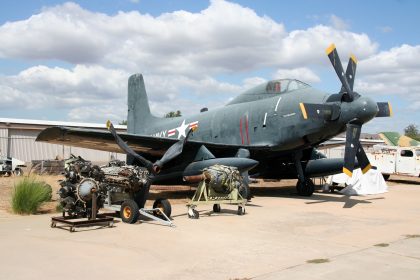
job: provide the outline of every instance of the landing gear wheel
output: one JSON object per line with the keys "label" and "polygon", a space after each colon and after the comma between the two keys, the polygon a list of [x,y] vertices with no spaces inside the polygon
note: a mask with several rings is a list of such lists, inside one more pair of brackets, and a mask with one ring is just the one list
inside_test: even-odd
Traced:
{"label": "landing gear wheel", "polygon": [[221,212],[221,208],[220,204],[214,204],[213,207],[213,212],[216,213],[220,213]]}
{"label": "landing gear wheel", "polygon": [[50,224],[51,228],[55,228],[56,227],[56,223],[55,222],[51,222],[51,226]]}
{"label": "landing gear wheel", "polygon": [[188,217],[192,219],[199,219],[199,212],[196,210],[192,208],[189,208],[188,211]]}
{"label": "landing gear wheel", "polygon": [[129,223],[131,224],[136,223],[139,217],[139,209],[137,203],[133,200],[125,200],[122,204],[121,206],[120,215],[121,218],[124,223]]}
{"label": "landing gear wheel", "polygon": [[388,181],[390,177],[390,174],[382,174],[383,177],[385,181]]}
{"label": "landing gear wheel", "polygon": [[311,196],[313,193],[315,188],[314,184],[311,179],[305,179],[305,181],[298,180],[296,187],[298,195],[303,196]]}
{"label": "landing gear wheel", "polygon": [[[155,200],[153,204],[153,208],[158,208],[169,218],[171,214],[171,206],[170,202],[166,199],[159,198]],[[158,217],[162,217],[161,213],[159,211],[155,211],[154,214],[154,215]]]}
{"label": "landing gear wheel", "polygon": [[240,215],[240,216],[245,214],[245,208],[241,206],[238,206],[238,209],[237,214]]}

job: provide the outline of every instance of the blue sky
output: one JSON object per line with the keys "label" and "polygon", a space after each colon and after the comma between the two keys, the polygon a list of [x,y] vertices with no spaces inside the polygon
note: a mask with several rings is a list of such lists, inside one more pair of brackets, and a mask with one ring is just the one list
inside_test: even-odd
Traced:
{"label": "blue sky", "polygon": [[379,101],[391,101],[396,114],[393,119],[376,119],[363,129],[367,132],[386,130],[402,131],[410,122],[420,125],[420,35],[416,29],[419,25],[420,1],[301,1],[144,1],[35,1],[18,2],[5,0],[0,13],[0,91],[9,96],[0,107],[0,117],[97,122],[103,122],[108,118],[118,121],[126,117],[126,78],[133,72],[144,73],[153,112],[159,116],[169,110],[181,109],[186,115],[196,113],[202,106],[215,107],[220,106],[249,86],[283,75],[294,75],[320,89],[330,92],[340,90],[339,82],[323,51],[330,43],[335,42],[343,62],[347,61],[350,52],[354,53],[360,61],[356,78],[356,90]]}

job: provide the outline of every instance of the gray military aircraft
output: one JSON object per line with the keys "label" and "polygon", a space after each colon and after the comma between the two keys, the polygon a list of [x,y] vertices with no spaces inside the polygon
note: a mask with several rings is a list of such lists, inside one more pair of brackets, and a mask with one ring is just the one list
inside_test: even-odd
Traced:
{"label": "gray military aircraft", "polygon": [[[128,81],[128,132],[119,134],[122,141],[126,143],[124,151],[133,150],[138,156],[128,155],[127,163],[150,165],[154,174],[153,183],[160,184],[175,184],[182,183],[182,177],[200,174],[203,168],[216,164],[235,166],[244,174],[249,171],[250,176],[273,179],[290,178],[298,178],[297,191],[299,195],[310,196],[314,190],[314,184],[310,178],[335,174],[343,171],[351,177],[354,167],[360,166],[365,173],[371,167],[359,140],[362,125],[375,117],[384,117],[393,114],[389,102],[378,103],[367,97],[363,97],[353,90],[357,62],[354,56],[350,57],[346,72],[344,71],[335,47],[331,45],[326,52],[341,82],[341,89],[338,93],[330,94],[315,89],[303,82],[293,79],[282,79],[269,81],[246,91],[229,102],[226,106],[187,117],[159,118],[151,114],[143,78],[140,74],[132,75]],[[46,128],[38,137],[37,141],[115,152],[121,152],[121,146],[111,133],[86,129],[78,129],[63,127]],[[316,150],[319,145],[346,130],[345,159],[328,159]]]}

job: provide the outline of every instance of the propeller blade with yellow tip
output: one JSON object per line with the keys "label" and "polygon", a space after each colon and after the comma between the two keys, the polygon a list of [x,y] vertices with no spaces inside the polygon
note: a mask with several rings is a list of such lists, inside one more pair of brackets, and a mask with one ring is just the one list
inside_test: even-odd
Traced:
{"label": "propeller blade with yellow tip", "polygon": [[343,95],[347,95],[350,102],[351,101],[353,100],[353,92],[352,88],[351,88],[343,69],[338,53],[334,44],[331,44],[326,50],[326,52],[329,58],[331,63],[333,66],[336,73],[342,84],[342,89],[345,89],[342,92]]}

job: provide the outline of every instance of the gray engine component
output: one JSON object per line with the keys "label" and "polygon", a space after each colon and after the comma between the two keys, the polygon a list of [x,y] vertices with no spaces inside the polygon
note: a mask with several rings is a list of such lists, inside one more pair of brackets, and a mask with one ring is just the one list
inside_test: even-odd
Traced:
{"label": "gray engine component", "polygon": [[60,182],[61,187],[58,192],[60,199],[60,203],[63,209],[69,216],[86,217],[91,214],[92,200],[92,192],[95,191],[97,195],[97,202],[96,200],[97,209],[103,207],[106,199],[110,198],[112,203],[118,203],[128,198],[133,198],[142,188],[149,187],[150,183],[150,178],[149,173],[146,168],[137,166],[126,165],[122,162],[118,161],[111,161],[108,165],[100,167],[79,157],[73,156],[65,162],[65,180]]}

